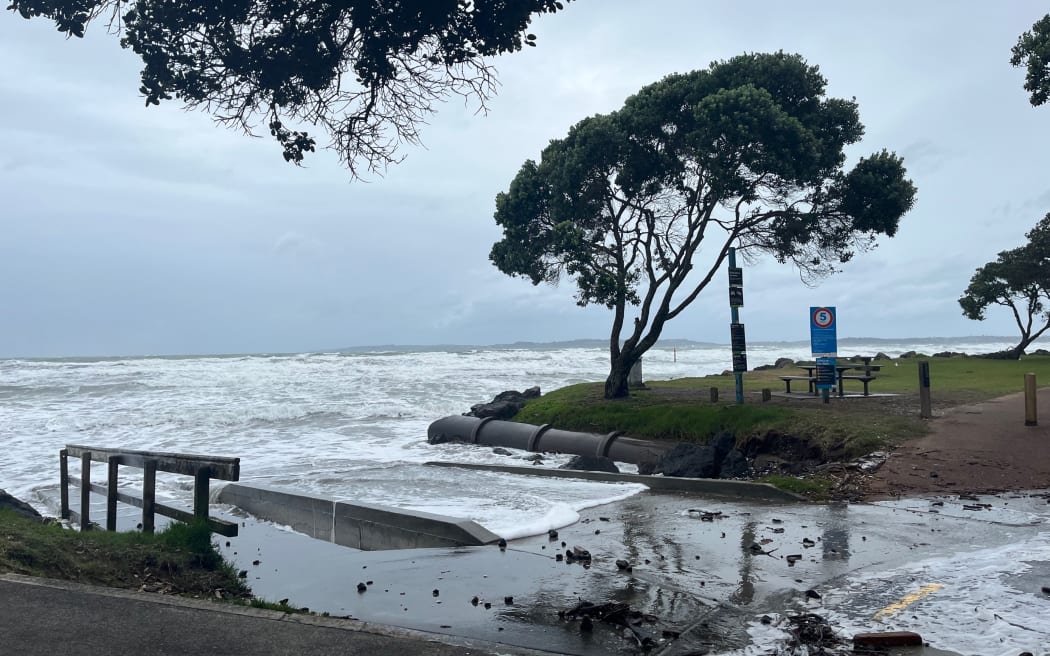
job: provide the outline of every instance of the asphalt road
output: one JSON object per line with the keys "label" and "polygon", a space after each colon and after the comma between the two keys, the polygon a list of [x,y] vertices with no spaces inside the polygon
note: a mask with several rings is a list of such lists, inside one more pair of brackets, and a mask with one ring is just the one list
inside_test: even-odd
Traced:
{"label": "asphalt road", "polygon": [[491,654],[537,654],[503,646],[440,642],[428,634],[330,618],[287,615],[279,612],[235,607],[209,602],[110,590],[4,574],[0,581],[0,653],[27,656],[52,656],[94,654],[113,656],[212,654],[225,656],[292,655],[346,655],[409,654],[421,656],[469,656]]}

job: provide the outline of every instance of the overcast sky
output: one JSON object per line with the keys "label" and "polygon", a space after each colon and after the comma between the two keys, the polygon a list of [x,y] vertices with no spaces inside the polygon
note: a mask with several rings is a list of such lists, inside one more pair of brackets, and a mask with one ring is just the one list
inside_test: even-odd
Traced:
{"label": "overcast sky", "polygon": [[[1024,235],[1050,208],[1050,107],[1032,108],[1023,89],[1023,72],[1007,62],[1016,37],[1050,9],[1044,1],[900,0],[872,3],[711,0],[579,0],[533,24],[540,46],[496,60],[502,86],[486,117],[457,100],[442,106],[422,132],[426,148],[408,148],[406,161],[367,183],[352,181],[331,152],[313,155],[302,169],[286,164],[270,139],[252,139],[214,125],[207,114],[183,112],[175,103],[146,109],[137,91],[139,60],[96,24],[86,40],[67,40],[44,20],[26,21],[9,11],[0,14],[0,356],[281,352],[376,344],[480,344],[607,337],[612,314],[603,308],[577,308],[570,285],[538,287],[500,274],[486,257],[500,233],[492,218],[495,194],[506,189],[521,164],[588,115],[616,110],[632,92],[673,72],[689,71],[744,52],[797,51],[829,78],[829,95],[857,99],[867,136],[849,152],[853,158],[886,148],[900,153],[919,191],[916,208],[902,219],[899,233],[815,288],[806,288],[792,268],[768,260],[746,268],[742,316],[750,340],[807,340],[810,305],[837,305],[840,337],[1015,335],[1009,312],[992,310],[984,323],[962,318],[957,300],[976,268],[1024,241]],[[724,276],[720,276],[687,312],[667,326],[664,337],[727,342],[729,314]]]}

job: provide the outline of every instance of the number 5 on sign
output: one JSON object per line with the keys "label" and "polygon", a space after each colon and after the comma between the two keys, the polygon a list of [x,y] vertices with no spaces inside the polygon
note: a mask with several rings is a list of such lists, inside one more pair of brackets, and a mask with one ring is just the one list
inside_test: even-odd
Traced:
{"label": "number 5 on sign", "polygon": [[837,357],[836,307],[810,307],[811,329],[811,352],[814,357]]}

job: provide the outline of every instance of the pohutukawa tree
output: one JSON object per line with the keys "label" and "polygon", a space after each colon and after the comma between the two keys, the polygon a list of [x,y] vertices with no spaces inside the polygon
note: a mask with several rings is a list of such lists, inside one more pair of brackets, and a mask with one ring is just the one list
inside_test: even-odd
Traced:
{"label": "pohutukawa tree", "polygon": [[1027,234],[1028,244],[1014,249],[1000,252],[996,260],[988,263],[977,269],[959,302],[965,316],[973,320],[985,320],[988,307],[995,305],[1010,308],[1021,335],[1021,340],[1016,346],[1002,355],[1012,359],[1018,359],[1029,345],[1050,328],[1050,313],[1046,305],[1050,300],[1050,212]]}
{"label": "pohutukawa tree", "polygon": [[479,101],[481,110],[495,91],[496,77],[486,58],[535,45],[535,36],[524,31],[535,14],[554,13],[570,0],[186,0],[12,0],[8,8],[27,18],[46,16],[66,35],[82,37],[90,23],[103,20],[110,31],[121,34],[121,46],[132,49],[143,61],[140,90],[149,106],[177,98],[188,108],[205,108],[218,122],[253,134],[261,122],[283,149],[284,160],[299,164],[316,146],[315,137],[304,128],[312,125],[328,133],[332,147],[356,178],[364,171],[378,173],[403,158],[397,153],[400,143],[419,144],[419,127],[435,109],[435,103],[456,94]]}
{"label": "pohutukawa tree", "polygon": [[1024,33],[1020,36],[1017,43],[1012,50],[1011,64],[1017,67],[1024,67],[1026,71],[1025,90],[1030,93],[1030,103],[1034,106],[1042,105],[1050,99],[1050,14],[1048,14],[1033,25],[1032,30]]}
{"label": "pohutukawa tree", "polygon": [[845,147],[858,141],[863,132],[855,102],[825,96],[826,79],[797,54],[747,54],[712,64],[709,69],[672,75],[639,91],[614,113],[586,118],[543,150],[540,162],[526,161],[506,192],[497,195],[495,218],[504,235],[493,247],[489,258],[505,274],[529,278],[533,284],[557,283],[563,276],[575,280],[578,305],[602,304],[614,311],[610,339],[610,370],[604,389],[607,398],[628,396],[627,376],[633,364],[656,343],[667,322],[680,315],[712,280],[734,244],[745,257],[765,254],[798,267],[807,282],[829,274],[855,254],[873,247],[878,234],[895,235],[900,217],[913,207],[916,191],[897,156],[884,150],[862,159],[845,171]]}

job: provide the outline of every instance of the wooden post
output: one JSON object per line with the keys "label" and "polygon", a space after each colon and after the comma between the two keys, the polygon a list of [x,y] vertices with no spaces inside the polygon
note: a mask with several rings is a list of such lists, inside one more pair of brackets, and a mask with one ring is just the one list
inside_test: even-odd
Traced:
{"label": "wooden post", "polygon": [[81,458],[81,471],[80,510],[81,530],[86,531],[90,529],[90,484],[91,462],[91,452],[83,452]]}
{"label": "wooden post", "polygon": [[719,387],[712,387],[709,389],[710,401],[717,404],[719,396]]}
{"label": "wooden post", "polygon": [[210,471],[208,467],[202,467],[195,473],[194,494],[194,515],[196,519],[202,519],[207,520],[209,509],[209,491]]}
{"label": "wooden post", "polygon": [[62,519],[68,520],[70,515],[68,484],[69,484],[68,465],[68,453],[65,448],[60,451],[60,504],[61,508],[60,515]]}
{"label": "wooden post", "polygon": [[762,402],[767,402],[771,400],[771,388],[762,388],[761,392],[761,396]]}
{"label": "wooden post", "polygon": [[1037,426],[1037,406],[1036,383],[1036,375],[1033,373],[1026,373],[1024,382],[1025,396],[1025,426]]}
{"label": "wooden post", "polygon": [[155,526],[155,489],[157,465],[157,461],[151,459],[145,461],[144,466],[143,491],[143,500],[142,531],[145,533],[153,533]]}
{"label": "wooden post", "polygon": [[920,417],[923,419],[928,419],[932,417],[932,412],[930,392],[930,382],[929,361],[921,361],[918,363],[920,402]]}
{"label": "wooden post", "polygon": [[107,484],[107,501],[106,524],[106,530],[111,531],[117,531],[117,510],[118,476],[119,456],[111,456],[107,460],[108,471]]}

